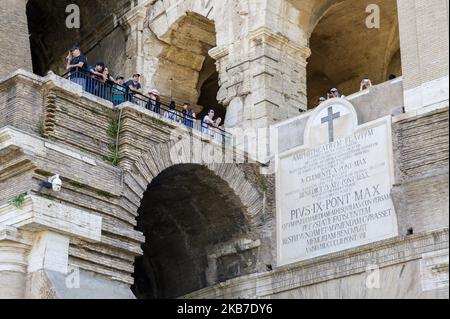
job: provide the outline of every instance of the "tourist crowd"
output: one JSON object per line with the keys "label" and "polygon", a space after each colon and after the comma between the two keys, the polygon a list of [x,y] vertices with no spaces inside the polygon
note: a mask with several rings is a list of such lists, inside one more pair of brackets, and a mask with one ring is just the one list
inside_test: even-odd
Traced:
{"label": "tourist crowd", "polygon": [[[337,88],[332,88],[326,91],[326,98],[323,96],[319,97],[318,102],[317,100],[318,105],[319,105],[329,99],[336,98],[345,98],[345,95],[342,95]],[[368,77],[364,77],[360,84],[360,91],[363,91],[368,89],[372,87],[372,82]],[[396,75],[392,74],[390,74],[388,78],[388,80],[392,80],[396,78]]]}
{"label": "tourist crowd", "polygon": [[[116,106],[128,101],[140,105],[145,106],[146,109],[159,114],[170,120],[181,123],[190,128],[194,128],[194,123],[196,120],[196,115],[190,103],[185,102],[182,106],[179,111],[175,101],[170,102],[169,109],[162,113],[160,94],[157,89],[153,89],[148,92],[148,96],[144,94],[140,81],[141,75],[138,73],[133,74],[131,78],[126,81],[124,76],[113,77],[104,62],[98,62],[93,66],[89,66],[87,57],[81,53],[80,47],[72,47],[67,57],[67,63],[66,68],[69,73],[69,80],[82,86],[85,91],[110,101]],[[224,129],[221,118],[215,118],[215,112],[211,108],[201,122],[201,129],[203,133],[213,135],[213,128]]]}
{"label": "tourist crowd", "polygon": [[[183,124],[192,129],[196,120],[196,114],[192,109],[190,103],[184,103],[181,108],[181,111],[177,110],[176,102],[172,101],[169,106],[168,110],[161,114],[160,92],[154,88],[148,92],[148,96],[144,95],[140,80],[141,74],[135,73],[129,80],[125,81],[125,77],[121,76],[113,77],[108,69],[103,62],[97,62],[94,67],[88,65],[87,57],[82,54],[79,47],[73,47],[70,51],[67,57],[67,68],[71,81],[75,82],[83,87],[85,91],[111,101],[116,106],[127,101],[145,106],[145,108],[151,111],[162,115],[166,118]],[[210,109],[201,122],[202,133],[213,134],[212,128],[224,129],[221,118],[215,118],[215,111]],[[318,100],[319,105],[328,99],[337,98],[345,98],[337,88],[331,88],[326,93],[326,98],[322,96]],[[368,89],[373,86],[371,80],[366,76],[361,82],[360,87],[360,91]],[[396,75],[390,74],[389,80],[395,79]]]}

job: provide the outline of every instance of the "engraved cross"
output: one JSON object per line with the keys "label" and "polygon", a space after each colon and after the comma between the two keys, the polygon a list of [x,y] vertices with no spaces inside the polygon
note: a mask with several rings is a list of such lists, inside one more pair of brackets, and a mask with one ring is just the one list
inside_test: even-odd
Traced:
{"label": "engraved cross", "polygon": [[328,109],[328,116],[325,117],[321,119],[322,123],[323,124],[328,123],[329,141],[330,143],[334,142],[334,120],[335,120],[341,117],[340,112],[336,113],[333,114],[333,109],[334,108],[330,107]]}

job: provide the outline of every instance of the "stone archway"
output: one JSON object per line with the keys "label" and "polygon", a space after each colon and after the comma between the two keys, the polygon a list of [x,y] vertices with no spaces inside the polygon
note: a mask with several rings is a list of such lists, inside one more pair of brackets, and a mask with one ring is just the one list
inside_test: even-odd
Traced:
{"label": "stone archway", "polygon": [[[192,11],[186,11],[170,24],[163,28],[159,19],[150,23],[145,35],[144,45],[146,65],[149,69],[144,73],[149,74],[147,85],[158,88],[164,96],[169,96],[180,103],[185,102],[197,104],[202,93],[202,86],[216,71],[215,61],[208,56],[208,51],[216,46],[216,37],[215,22],[200,14]],[[210,98],[216,100],[218,88],[206,91]],[[200,112],[201,108],[195,111]]]}
{"label": "stone archway", "polygon": [[[193,161],[188,150],[191,142],[187,139],[180,142],[171,142],[157,145],[139,159],[126,175],[124,181],[129,191],[128,198],[135,198],[134,202],[140,201],[137,212],[138,230],[145,234],[146,241],[142,248],[144,255],[136,259],[133,290],[138,298],[175,298],[230,279],[262,271],[265,267],[264,258],[261,258],[261,237],[258,227],[259,219],[264,212],[265,199],[263,194],[248,180],[241,164],[225,163],[210,164]],[[182,151],[173,153],[174,148]]]}
{"label": "stone archway", "polygon": [[[396,1],[387,0],[363,1],[356,2],[348,0],[342,1],[316,1],[316,8],[312,11],[317,13],[316,19],[308,22],[311,29],[310,41],[311,55],[308,63],[307,74],[308,108],[313,108],[317,105],[317,101],[320,96],[326,97],[326,90],[336,86],[344,95],[349,95],[359,91],[360,83],[363,78],[368,76],[374,85],[385,82],[389,73],[396,73],[397,77],[401,75],[400,46],[397,7]],[[380,9],[380,29],[369,29],[366,25],[366,20],[369,15],[366,11],[367,5],[377,5]]]}

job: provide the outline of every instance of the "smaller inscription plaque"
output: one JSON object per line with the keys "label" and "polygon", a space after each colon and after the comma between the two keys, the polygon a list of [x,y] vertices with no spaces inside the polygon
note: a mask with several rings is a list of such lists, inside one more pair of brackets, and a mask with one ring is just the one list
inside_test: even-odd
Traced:
{"label": "smaller inscription plaque", "polygon": [[397,236],[397,221],[390,194],[393,181],[391,129],[391,118],[387,117],[358,127],[356,113],[349,102],[339,99],[329,101],[317,109],[310,117],[305,134],[305,145],[280,155],[277,160],[277,228],[279,265],[311,258]]}

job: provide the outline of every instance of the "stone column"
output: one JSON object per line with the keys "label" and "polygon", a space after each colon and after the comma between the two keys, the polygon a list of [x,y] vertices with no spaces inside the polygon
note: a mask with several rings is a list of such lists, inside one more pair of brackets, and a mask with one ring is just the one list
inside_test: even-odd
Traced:
{"label": "stone column", "polygon": [[448,6],[448,1],[444,0],[397,0],[398,9],[404,90],[404,102],[406,111],[410,111],[425,107],[437,106],[448,106],[449,83],[449,69],[448,55],[449,51]]}
{"label": "stone column", "polygon": [[[43,231],[35,234],[34,242],[28,256],[27,281],[26,285],[25,298],[30,299],[56,299],[56,294],[53,290],[53,283],[47,278],[47,272],[51,272],[61,274],[61,278],[66,280],[65,284],[67,288],[67,279],[69,260],[69,244],[70,240],[69,236],[50,231]],[[64,286],[64,282],[58,285]]]}
{"label": "stone column", "polygon": [[20,68],[28,70],[32,70],[31,50],[30,46],[28,24],[26,12],[26,8],[27,0],[2,0],[0,3],[0,30],[2,31],[0,35],[0,78],[5,76],[14,71]]}
{"label": "stone column", "polygon": [[[69,250],[70,240],[75,238],[92,242],[101,242],[102,218],[98,216],[37,196],[30,195],[26,197],[22,207],[18,208],[10,204],[0,206],[0,298],[56,298],[59,293],[53,290],[57,288],[62,292],[72,287],[67,287],[67,277],[69,266]],[[48,274],[56,275],[56,279],[49,278]],[[7,289],[1,290],[6,285]]]}
{"label": "stone column", "polygon": [[125,30],[127,39],[126,50],[127,60],[125,64],[125,74],[131,75],[137,72],[141,73],[142,77],[141,82],[143,83],[145,80],[145,73],[143,69],[144,65],[143,33],[144,29],[144,23],[146,15],[145,7],[137,7],[128,14],[126,18],[121,22]]}
{"label": "stone column", "polygon": [[[306,33],[301,30],[300,21],[300,11],[286,1],[264,0],[238,2],[235,6],[239,14],[233,15],[223,8],[223,11],[228,14],[226,22],[217,23],[217,28],[218,47],[211,50],[209,55],[216,60],[220,78],[220,90],[218,96],[219,102],[227,107],[227,117],[225,125],[229,127],[254,128],[266,128],[275,122],[299,115],[299,109],[306,109],[307,105],[306,82],[306,61],[310,54],[307,42]],[[233,34],[230,38],[230,30]]]}
{"label": "stone column", "polygon": [[[267,154],[269,142],[268,129],[274,123],[300,115],[299,109],[307,109],[306,65],[310,53],[306,33],[300,27],[300,12],[287,1],[259,0],[257,1],[236,1],[233,10],[221,9],[226,16],[225,20],[216,21],[217,47],[209,51],[210,56],[215,59],[219,75],[219,86],[218,101],[227,108],[225,127],[229,129],[233,128],[237,146],[263,160]],[[237,133],[236,128],[246,131]]]}

